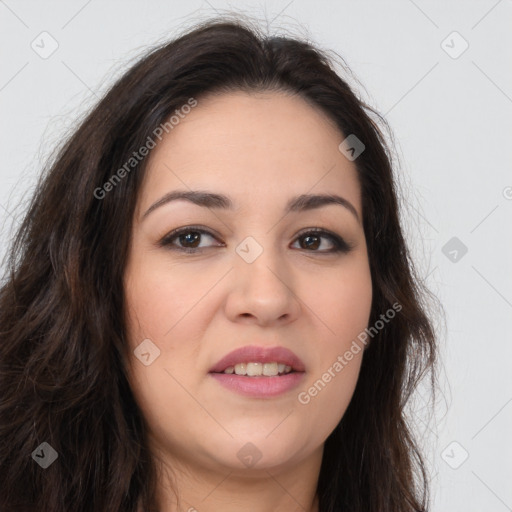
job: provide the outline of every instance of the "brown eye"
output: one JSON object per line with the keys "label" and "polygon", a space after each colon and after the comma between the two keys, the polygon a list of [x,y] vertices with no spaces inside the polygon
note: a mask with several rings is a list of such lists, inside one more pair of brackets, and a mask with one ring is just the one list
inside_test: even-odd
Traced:
{"label": "brown eye", "polygon": [[318,249],[321,244],[321,240],[322,238],[321,236],[313,235],[304,235],[299,239],[305,241],[303,242],[305,243],[301,244],[302,248],[307,249]]}
{"label": "brown eye", "polygon": [[[216,240],[216,237],[210,232],[201,227],[187,226],[173,231],[167,235],[159,242],[159,246],[178,251],[188,253],[198,253],[206,249],[213,247],[222,247],[223,244],[200,246],[205,236]],[[352,248],[344,239],[333,233],[317,228],[313,228],[300,234],[296,240],[299,241],[299,249],[309,252],[314,252],[322,254],[327,253],[348,253]],[[326,243],[322,240],[328,240],[328,248],[319,249]]]}
{"label": "brown eye", "polygon": [[160,247],[165,247],[174,250],[191,253],[200,251],[206,248],[213,247],[212,245],[200,247],[199,245],[205,236],[215,239],[213,234],[203,229],[190,226],[188,227],[182,228],[175,230],[164,237],[159,243]]}
{"label": "brown eye", "polygon": [[[191,232],[193,231],[183,234],[177,236],[178,241],[182,244],[184,243],[186,248],[187,247],[191,247],[196,248],[197,244],[200,239],[202,235],[201,233],[197,232]],[[192,246],[188,244],[193,244]]]}
{"label": "brown eye", "polygon": [[[335,253],[337,252],[348,253],[352,248],[344,239],[333,233],[318,229],[311,229],[298,236],[297,240],[303,240],[304,242],[300,244],[300,248],[310,252],[329,253]],[[322,239],[326,239],[330,241],[331,248],[320,250],[317,249],[322,246]]]}

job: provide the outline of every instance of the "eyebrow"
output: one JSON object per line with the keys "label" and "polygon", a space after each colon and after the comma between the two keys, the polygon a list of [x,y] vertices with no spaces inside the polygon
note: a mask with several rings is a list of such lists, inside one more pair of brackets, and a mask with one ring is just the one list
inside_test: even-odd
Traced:
{"label": "eyebrow", "polygon": [[[149,207],[143,215],[142,220],[144,220],[151,212],[160,207],[171,202],[179,200],[185,200],[202,207],[217,209],[221,209],[234,210],[234,205],[230,198],[225,195],[221,194],[197,190],[199,191],[173,191],[166,194]],[[360,220],[356,209],[347,199],[335,194],[302,194],[289,200],[285,207],[285,213],[307,211],[323,207],[332,204],[341,205],[353,214],[360,224]]]}

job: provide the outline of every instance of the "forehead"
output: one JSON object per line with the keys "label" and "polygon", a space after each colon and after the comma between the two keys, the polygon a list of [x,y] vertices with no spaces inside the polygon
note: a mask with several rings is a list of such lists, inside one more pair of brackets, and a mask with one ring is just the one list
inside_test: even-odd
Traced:
{"label": "forehead", "polygon": [[307,193],[338,193],[347,198],[361,215],[359,182],[355,165],[343,156],[338,147],[345,136],[325,114],[300,97],[280,92],[234,92],[197,99],[197,105],[187,114],[181,114],[179,121],[152,151],[141,194],[140,209],[166,192],[173,189],[199,188],[217,191],[230,195],[239,208],[251,203],[258,205],[283,201],[289,196]]}

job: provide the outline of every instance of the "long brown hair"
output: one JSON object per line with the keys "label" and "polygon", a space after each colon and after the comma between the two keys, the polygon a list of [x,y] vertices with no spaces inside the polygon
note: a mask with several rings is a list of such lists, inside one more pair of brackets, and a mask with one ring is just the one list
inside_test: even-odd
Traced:
{"label": "long brown hair", "polygon": [[[326,54],[305,41],[264,35],[249,24],[225,19],[213,19],[150,51],[117,81],[74,131],[43,174],[11,245],[0,295],[0,510],[52,512],[135,512],[141,503],[145,511],[154,510],[157,472],[147,444],[147,426],[133,396],[124,371],[124,362],[128,357],[123,282],[134,209],[147,163],[145,158],[113,184],[106,195],[97,193],[173,112],[189,101],[215,92],[280,90],[299,95],[321,109],[345,135],[355,134],[366,146],[355,162],[362,191],[363,219],[373,285],[371,326],[397,301],[402,309],[372,340],[366,349],[356,389],[345,415],[326,441],[317,490],[321,512],[407,512],[428,510],[428,479],[423,458],[406,419],[405,408],[421,377],[430,374],[429,385],[435,386],[436,338],[426,299],[435,299],[416,274],[402,231],[391,153],[379,125],[386,120],[356,96]],[[35,449],[51,453],[47,443],[59,458],[45,469],[37,463]]]}

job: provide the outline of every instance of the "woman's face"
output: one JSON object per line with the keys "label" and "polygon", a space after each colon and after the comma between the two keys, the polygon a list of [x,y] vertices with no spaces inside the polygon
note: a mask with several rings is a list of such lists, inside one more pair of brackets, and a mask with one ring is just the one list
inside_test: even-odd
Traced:
{"label": "woman's face", "polygon": [[[307,459],[320,460],[324,441],[340,421],[353,394],[362,360],[362,349],[339,371],[333,369],[368,323],[372,298],[372,287],[362,220],[361,193],[355,166],[337,149],[344,137],[325,116],[302,99],[277,92],[250,94],[239,92],[200,100],[153,149],[134,218],[133,237],[125,278],[128,334],[132,356],[128,376],[137,401],[149,425],[152,447],[176,463],[234,471],[294,467]],[[162,203],[148,212],[149,208],[171,192],[199,191],[226,196],[231,208],[218,199],[209,200],[206,207],[184,199]],[[297,201],[299,195],[340,195],[346,204]],[[287,376],[271,376],[290,361],[283,349],[269,355],[265,349],[280,347],[292,352],[297,360]],[[237,363],[249,363],[244,370],[264,376],[241,376],[231,373],[211,373]],[[217,366],[228,353],[249,345],[256,349]],[[171,230],[191,227],[162,243]],[[334,234],[310,233],[317,228]],[[341,238],[339,252],[335,239]],[[352,248],[344,252],[344,242]]]}

